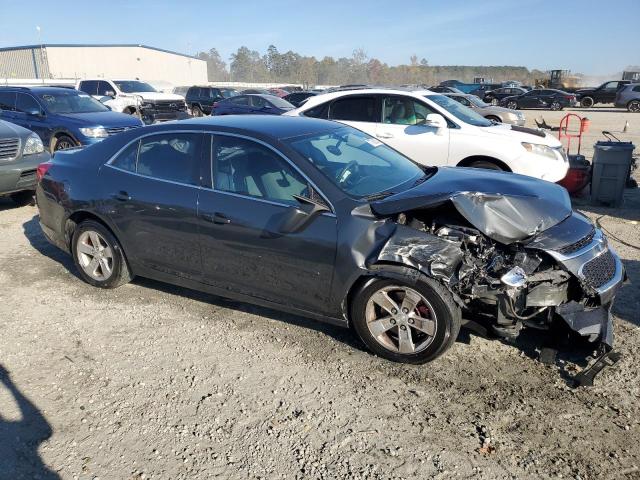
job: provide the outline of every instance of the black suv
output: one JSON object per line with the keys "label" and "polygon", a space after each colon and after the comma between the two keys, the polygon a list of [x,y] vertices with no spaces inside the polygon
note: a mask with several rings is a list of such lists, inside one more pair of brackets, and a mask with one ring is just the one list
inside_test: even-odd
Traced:
{"label": "black suv", "polygon": [[205,114],[210,115],[212,110],[213,104],[221,100],[237,95],[238,92],[229,88],[222,88],[207,86],[192,86],[187,91],[185,98],[186,103],[191,110],[192,115],[199,118]]}
{"label": "black suv", "polygon": [[588,108],[598,103],[614,103],[618,91],[622,89],[625,85],[630,84],[631,80],[620,80],[618,81],[608,81],[596,88],[580,89],[576,91],[576,96],[582,107]]}

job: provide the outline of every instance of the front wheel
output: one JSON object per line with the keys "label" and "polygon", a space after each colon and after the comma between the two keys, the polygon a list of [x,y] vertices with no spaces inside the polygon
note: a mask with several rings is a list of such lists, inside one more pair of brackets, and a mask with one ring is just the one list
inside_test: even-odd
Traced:
{"label": "front wheel", "polygon": [[490,161],[483,160],[479,160],[473,162],[468,165],[469,168],[479,168],[500,171],[505,171],[498,165]]}
{"label": "front wheel", "polygon": [[75,141],[70,137],[66,135],[62,135],[57,138],[54,144],[53,148],[53,152],[61,150],[65,150],[67,149],[74,148],[77,146]]}
{"label": "front wheel", "polygon": [[630,102],[627,107],[629,112],[636,113],[640,112],[640,100],[634,100]]}
{"label": "front wheel", "polygon": [[559,111],[563,109],[562,105],[557,101],[555,101],[551,103],[550,108],[553,111]]}
{"label": "front wheel", "polygon": [[203,112],[199,106],[198,105],[194,105],[191,110],[192,110],[192,116],[197,117],[201,117],[203,116]]}
{"label": "front wheel", "polygon": [[89,220],[83,222],[75,229],[72,240],[72,255],[81,278],[86,282],[94,286],[102,288],[115,288],[130,281],[132,277],[122,249],[118,241],[108,229],[96,221]]}
{"label": "front wheel", "polygon": [[589,108],[593,106],[594,104],[595,103],[593,98],[591,97],[585,97],[580,100],[580,105],[584,108]]}
{"label": "front wheel", "polygon": [[352,303],[351,314],[352,325],[360,338],[371,351],[386,359],[402,363],[421,364],[433,360],[444,353],[455,341],[459,332],[461,323],[461,312],[451,296],[442,286],[432,279],[426,278],[413,286],[398,280],[377,279],[365,285],[358,293]]}
{"label": "front wheel", "polygon": [[507,104],[507,108],[514,110],[516,110],[518,109],[518,105],[516,101],[509,101]]}

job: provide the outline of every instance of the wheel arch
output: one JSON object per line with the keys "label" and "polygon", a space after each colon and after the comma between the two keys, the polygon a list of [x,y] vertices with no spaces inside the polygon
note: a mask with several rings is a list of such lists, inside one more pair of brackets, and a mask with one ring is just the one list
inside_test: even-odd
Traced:
{"label": "wheel arch", "polygon": [[49,145],[49,149],[51,152],[61,135],[62,136],[67,136],[71,138],[76,144],[81,145],[77,138],[73,133],[68,130],[64,129],[57,129],[52,132],[50,138]]}
{"label": "wheel arch", "polygon": [[503,171],[510,172],[514,171],[504,162],[494,157],[483,155],[474,155],[465,158],[459,162],[456,166],[459,167],[467,167],[473,163],[477,161],[483,161],[493,163],[500,167]]}

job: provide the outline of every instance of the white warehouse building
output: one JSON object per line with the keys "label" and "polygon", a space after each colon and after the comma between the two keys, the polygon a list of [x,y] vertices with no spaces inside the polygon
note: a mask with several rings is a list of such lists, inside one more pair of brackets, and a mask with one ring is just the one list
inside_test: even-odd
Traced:
{"label": "white warehouse building", "polygon": [[137,79],[157,85],[185,85],[207,83],[207,69],[206,62],[189,55],[142,45],[128,44],[43,44],[0,48],[0,78],[9,83],[13,79],[74,80],[84,78]]}

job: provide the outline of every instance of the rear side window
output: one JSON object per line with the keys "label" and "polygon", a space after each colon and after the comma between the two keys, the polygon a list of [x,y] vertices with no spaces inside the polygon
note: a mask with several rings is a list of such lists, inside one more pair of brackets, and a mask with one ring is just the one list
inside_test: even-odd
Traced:
{"label": "rear side window", "polygon": [[4,92],[0,91],[0,110],[11,111],[15,111],[16,96],[16,92]]}
{"label": "rear side window", "polygon": [[236,97],[232,97],[230,100],[231,103],[242,105],[249,105],[249,98],[246,96],[240,96]]}
{"label": "rear side window", "polygon": [[137,157],[137,173],[142,175],[185,184],[198,185],[200,176],[200,158],[202,135],[191,133],[178,133],[158,134],[141,139]]}
{"label": "rear side window", "polygon": [[331,106],[330,111],[330,119],[349,121],[372,122],[379,122],[379,118],[376,118],[376,97],[347,97],[345,98],[336,100]]}
{"label": "rear side window", "polygon": [[96,95],[97,93],[97,86],[98,82],[96,81],[81,81],[79,85],[79,90],[84,92],[90,95]]}
{"label": "rear side window", "polygon": [[264,107],[268,105],[268,103],[264,98],[257,96],[252,96],[251,99],[252,106],[260,108]]}

